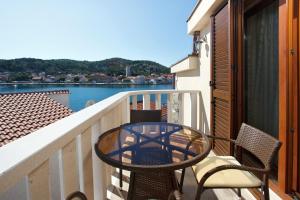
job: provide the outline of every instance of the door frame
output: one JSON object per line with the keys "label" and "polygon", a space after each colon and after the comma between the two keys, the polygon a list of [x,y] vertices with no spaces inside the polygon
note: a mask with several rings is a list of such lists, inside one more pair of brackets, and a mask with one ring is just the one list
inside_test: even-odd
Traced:
{"label": "door frame", "polygon": [[299,57],[299,36],[300,30],[298,29],[299,23],[299,13],[295,18],[295,11],[299,12],[299,5],[294,4],[297,0],[280,0],[279,14],[279,50],[280,72],[279,78],[281,91],[282,104],[280,104],[280,130],[279,139],[283,144],[279,153],[279,162],[280,160],[278,179],[278,187],[286,193],[294,195],[296,190],[300,191],[300,174],[297,169],[299,166],[299,123],[299,76],[300,78],[299,69],[299,65],[298,61]]}
{"label": "door frame", "polygon": [[289,94],[290,102],[289,100],[290,106],[290,131],[292,135],[291,147],[292,151],[292,173],[291,188],[292,192],[296,192],[300,193],[300,169],[299,134],[299,79],[300,75],[299,64],[299,43],[300,45],[299,38],[300,29],[299,22],[299,13],[300,9],[299,0],[292,0],[288,5],[288,23],[289,29],[288,27],[289,34],[288,38],[289,46],[289,54],[288,52],[289,60],[290,75],[289,79],[291,79],[291,84],[289,85],[290,95]]}
{"label": "door frame", "polygon": [[[299,100],[300,89],[299,80],[300,74],[299,63],[295,64],[295,60],[299,58],[299,53],[300,41],[299,37],[300,29],[299,20],[298,18],[296,27],[291,21],[294,6],[293,2],[298,0],[279,0],[279,30],[278,34],[279,44],[278,48],[279,50],[278,57],[279,55],[279,129],[278,138],[282,143],[278,160],[278,183],[271,182],[270,187],[279,195],[283,198],[290,198],[286,193],[292,193],[292,188],[297,181],[298,191],[300,190],[300,174],[298,174],[298,181],[291,178],[295,174],[297,169],[295,165],[300,162],[299,155],[292,154],[299,145],[299,126],[296,126],[300,123],[299,114],[300,105]],[[235,24],[237,28],[234,39],[237,51],[234,52],[237,66],[236,75],[237,75],[236,82],[236,123],[234,128],[238,130],[245,118],[244,107],[244,54],[244,0],[238,0],[236,4]],[[291,56],[289,52],[294,43],[297,47],[297,58]],[[297,27],[297,42],[295,43],[295,38],[291,37],[292,34]],[[297,144],[293,144],[293,140],[297,141]],[[237,131],[235,131],[235,138],[237,135]],[[291,112],[296,109],[298,112]],[[299,7],[298,13],[300,13],[300,9]]]}

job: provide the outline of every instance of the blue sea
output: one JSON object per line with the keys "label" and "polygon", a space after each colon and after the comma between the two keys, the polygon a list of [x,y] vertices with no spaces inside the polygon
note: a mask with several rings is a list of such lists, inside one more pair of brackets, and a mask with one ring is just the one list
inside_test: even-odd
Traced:
{"label": "blue sea", "polygon": [[[60,90],[70,90],[69,103],[69,107],[74,111],[78,111],[84,108],[87,101],[89,100],[93,100],[97,102],[102,100],[115,94],[119,92],[125,91],[140,90],[154,90],[171,89],[174,87],[171,85],[95,85],[82,85],[78,84],[74,85],[70,84],[59,85],[43,84],[19,84],[15,85],[0,85],[0,93],[4,93],[27,92],[39,91]],[[166,103],[166,95],[162,95],[162,103]],[[154,101],[155,96],[151,95],[151,101]],[[141,100],[142,96],[138,96],[138,100]]]}

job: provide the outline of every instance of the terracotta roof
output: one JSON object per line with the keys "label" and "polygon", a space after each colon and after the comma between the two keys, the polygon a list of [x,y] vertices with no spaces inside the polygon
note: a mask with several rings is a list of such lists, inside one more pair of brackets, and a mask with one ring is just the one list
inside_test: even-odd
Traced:
{"label": "terracotta roof", "polygon": [[19,92],[11,93],[0,93],[0,96],[4,95],[13,94],[32,94],[41,93],[49,95],[56,94],[70,94],[69,90],[54,90],[50,91],[50,90],[48,91],[43,91],[33,92],[35,91],[31,92],[27,92],[17,93]]}
{"label": "terracotta roof", "polygon": [[47,96],[49,94],[67,94],[70,92],[66,90],[60,90],[58,91],[32,92],[24,93],[20,93],[0,94],[0,147],[10,142],[28,134],[34,131],[50,124],[60,119],[70,115],[73,112],[68,108]]}

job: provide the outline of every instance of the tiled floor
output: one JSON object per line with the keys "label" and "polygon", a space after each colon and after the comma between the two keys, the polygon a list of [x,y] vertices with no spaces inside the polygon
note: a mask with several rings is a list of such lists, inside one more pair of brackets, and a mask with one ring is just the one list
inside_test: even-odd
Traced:
{"label": "tiled floor", "polygon": [[[129,188],[129,172],[123,172],[123,187],[121,191],[119,187],[119,181],[118,174],[116,171],[112,176],[112,185],[109,186],[107,191],[107,199],[112,200],[125,200],[127,196],[128,186]],[[219,189],[217,190],[208,190],[204,192],[201,199],[204,200],[216,200],[220,199],[225,200],[232,200],[239,199],[234,190]],[[197,184],[192,172],[191,168],[187,168],[186,172],[183,190],[183,199],[186,200],[193,200],[195,197],[197,186]],[[250,199],[248,200],[256,199],[246,190],[242,190],[243,199],[247,200]],[[179,179],[181,173],[177,173]]]}

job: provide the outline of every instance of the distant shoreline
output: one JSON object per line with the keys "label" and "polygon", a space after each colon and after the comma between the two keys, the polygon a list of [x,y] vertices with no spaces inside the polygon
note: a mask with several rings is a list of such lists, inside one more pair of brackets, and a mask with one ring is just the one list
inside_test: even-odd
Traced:
{"label": "distant shoreline", "polygon": [[162,84],[164,83],[158,84],[138,84],[122,83],[74,83],[76,82],[72,83],[29,83],[27,82],[23,83],[17,82],[19,83],[0,83],[0,85],[172,85],[172,83],[168,83]]}

